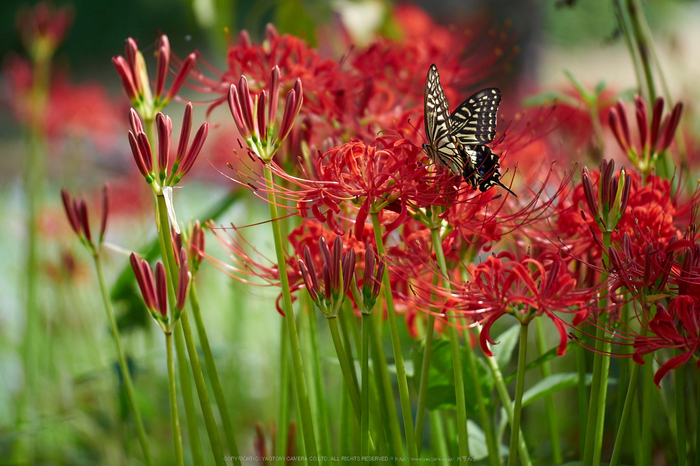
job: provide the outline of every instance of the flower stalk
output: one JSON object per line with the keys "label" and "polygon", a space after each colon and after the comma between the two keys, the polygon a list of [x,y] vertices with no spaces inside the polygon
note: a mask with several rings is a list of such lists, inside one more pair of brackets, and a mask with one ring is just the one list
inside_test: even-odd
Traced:
{"label": "flower stalk", "polygon": [[[458,441],[459,448],[460,464],[466,464],[466,460],[470,455],[469,450],[467,426],[466,403],[463,373],[458,331],[454,326],[448,325],[448,334],[450,342],[454,377],[457,413]],[[449,276],[442,246],[442,241],[439,232],[439,228],[431,228],[431,235],[438,265],[444,277]],[[489,441],[489,457],[495,453],[492,451],[493,441]],[[447,289],[450,287],[448,280],[441,278]],[[475,384],[478,384],[478,377],[473,373]],[[453,316],[450,321],[455,324],[457,319]],[[470,346],[468,342],[465,342],[465,346]],[[492,432],[489,432],[485,435],[490,436]]]}
{"label": "flower stalk", "polygon": [[[521,412],[522,404],[522,398],[524,386],[524,379],[526,362],[528,322],[521,322],[520,330],[518,367],[516,381],[516,388],[513,411],[513,419],[511,425],[511,435],[509,453],[508,466],[515,466],[517,463],[517,456],[519,441]],[[525,463],[525,458],[521,457],[521,461]]]}
{"label": "flower stalk", "polygon": [[102,208],[99,234],[97,241],[93,241],[88,218],[88,211],[86,201],[73,199],[64,188],[61,193],[64,207],[69,223],[81,242],[92,256],[98,278],[102,296],[117,354],[118,361],[127,398],[133,416],[138,438],[144,455],[144,459],[147,464],[153,464],[150,448],[139,410],[136,401],[131,375],[121,342],[117,322],[104,278],[100,256],[108,219],[108,193],[107,186],[103,187]]}
{"label": "flower stalk", "polygon": [[[317,457],[316,444],[306,382],[304,374],[301,352],[289,285],[286,267],[285,256],[282,240],[276,196],[274,192],[274,183],[272,177],[272,171],[269,166],[265,166],[265,178],[268,191],[268,201],[278,266],[283,295],[284,308],[294,373],[293,379],[296,386],[295,394],[298,402],[306,454],[311,457]],[[311,465],[319,462],[311,460]]]}
{"label": "flower stalk", "polygon": [[[386,306],[396,367],[402,413],[404,425],[405,436],[408,449],[410,463],[414,464],[418,454],[415,436],[407,382],[405,368],[398,329],[394,304],[389,278],[388,269],[385,269],[382,281],[383,286]],[[384,256],[385,253],[378,212],[372,211],[371,215],[377,251],[380,256]]]}

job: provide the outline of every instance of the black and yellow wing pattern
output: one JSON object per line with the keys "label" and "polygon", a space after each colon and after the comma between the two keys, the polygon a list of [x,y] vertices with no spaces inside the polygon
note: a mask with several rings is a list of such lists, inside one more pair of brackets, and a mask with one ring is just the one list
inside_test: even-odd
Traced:
{"label": "black and yellow wing pattern", "polygon": [[488,144],[494,140],[497,121],[497,113],[501,98],[500,90],[496,88],[487,88],[479,91],[472,95],[456,108],[449,117],[452,137],[463,146],[472,146],[482,144]]}
{"label": "black and yellow wing pattern", "polygon": [[461,174],[466,161],[458,150],[452,133],[449,115],[449,107],[441,84],[437,67],[433,64],[430,68],[426,79],[424,99],[424,119],[427,141],[423,147],[430,159],[449,169],[453,174]]}

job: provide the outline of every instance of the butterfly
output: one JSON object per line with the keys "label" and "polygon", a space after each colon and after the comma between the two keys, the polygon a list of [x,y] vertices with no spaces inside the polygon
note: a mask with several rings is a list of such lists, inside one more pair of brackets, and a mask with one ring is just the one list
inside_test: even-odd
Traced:
{"label": "butterfly", "polygon": [[426,81],[424,103],[424,118],[428,143],[424,144],[423,148],[431,159],[450,169],[452,173],[463,175],[467,183],[483,192],[496,184],[515,194],[500,182],[499,157],[483,144],[491,143],[495,136],[495,128],[497,121],[497,112],[501,99],[500,89],[494,88],[482,89],[463,101],[450,115],[448,104],[441,85],[437,68],[434,64],[430,67]]}

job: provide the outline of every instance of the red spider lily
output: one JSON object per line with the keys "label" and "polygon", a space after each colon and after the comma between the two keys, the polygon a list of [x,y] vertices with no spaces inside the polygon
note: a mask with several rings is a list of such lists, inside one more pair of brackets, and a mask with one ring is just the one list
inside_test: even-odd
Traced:
{"label": "red spider lily", "polygon": [[72,228],[82,242],[93,254],[97,254],[102,245],[106,228],[109,211],[108,208],[108,192],[106,184],[103,190],[103,199],[99,235],[97,243],[93,242],[88,219],[87,203],[83,200],[72,199],[65,189],[61,190],[62,199],[65,211],[70,224]]}
{"label": "red spider lily", "polygon": [[180,316],[185,305],[191,281],[191,275],[188,270],[187,263],[187,252],[182,248],[178,255],[180,264],[176,294],[176,302],[171,304],[171,311],[169,316],[168,311],[167,288],[166,272],[162,262],[157,261],[155,275],[149,263],[133,252],[130,256],[130,262],[147,308],[164,332],[170,333]]}
{"label": "red spider lily", "polygon": [[620,99],[615,107],[611,108],[609,115],[609,124],[615,137],[623,151],[637,168],[645,174],[652,170],[659,155],[665,153],[673,139],[680,120],[683,105],[679,102],[674,107],[671,114],[662,119],[664,104],[664,97],[658,97],[654,103],[651,121],[648,115],[647,104],[641,96],[637,95],[635,99],[635,114],[639,135],[638,145],[632,139],[624,103]]}
{"label": "red spider lily", "polygon": [[[422,163],[424,156],[421,149],[392,131],[368,144],[356,140],[330,150],[318,158],[312,173],[305,178],[292,176],[272,164],[271,168],[284,182],[273,187],[278,198],[294,203],[297,211],[304,217],[309,209],[317,220],[328,224],[329,228],[338,234],[342,234],[337,217],[341,211],[341,205],[360,205],[354,221],[356,237],[359,241],[371,208],[379,210],[385,207],[400,213],[387,227],[390,231],[406,220],[409,206],[420,207],[431,205],[451,205],[458,199],[460,178],[443,170],[438,173],[431,173]],[[252,175],[245,175],[239,171],[240,180],[229,178],[236,182],[253,189],[258,197],[265,199],[268,190],[259,168],[251,170]],[[257,165],[263,163],[253,159]]]}
{"label": "red spider lily", "polygon": [[97,83],[89,83],[74,84],[69,82],[65,74],[58,74],[52,77],[48,97],[44,105],[37,106],[38,101],[34,88],[35,72],[30,63],[18,57],[9,57],[3,66],[3,74],[5,78],[5,87],[2,93],[2,100],[8,104],[17,119],[26,126],[37,125],[40,131],[51,139],[68,138],[90,139],[101,151],[110,151],[115,144],[118,131],[124,126],[119,103],[112,100],[103,86]]}
{"label": "red spider lily", "polygon": [[170,88],[166,93],[164,88],[167,77],[170,72],[169,68],[171,51],[167,36],[161,35],[157,49],[157,69],[154,92],[151,91],[145,60],[138,48],[136,41],[131,38],[127,39],[125,57],[121,56],[113,57],[112,61],[121,80],[124,90],[132,105],[145,120],[152,120],[158,111],[165,107],[175,96],[184,83],[196,60],[196,56],[193,52],[182,62]]}
{"label": "red spider lily", "polygon": [[321,270],[317,273],[311,253],[307,245],[304,249],[304,260],[298,260],[299,269],[305,286],[315,304],[324,315],[329,318],[337,316],[341,306],[349,292],[355,268],[355,253],[352,249],[343,253],[343,244],[341,236],[336,236],[331,251],[322,235],[319,240],[319,246],[324,262]]}
{"label": "red spider lily", "polygon": [[171,119],[159,112],[155,119],[158,139],[157,156],[154,157],[150,142],[144,131],[143,125],[136,111],[132,109],[130,117],[131,129],[128,134],[129,141],[134,159],[139,170],[149,184],[156,193],[160,193],[162,188],[175,186],[187,173],[191,169],[201,150],[208,134],[209,123],[204,122],[197,132],[191,145],[188,146],[192,123],[192,106],[190,102],[186,107],[176,156],[171,166],[169,161],[170,153],[170,140],[172,129]]}
{"label": "red spider lily", "polygon": [[[555,201],[566,193],[573,172],[564,176],[557,185],[551,181],[554,171],[550,169],[537,192],[532,192],[528,200],[523,196],[516,198],[509,196],[498,196],[496,190],[489,190],[464,201],[460,199],[448,207],[440,217],[447,221],[449,231],[444,240],[443,247],[445,251],[471,251],[470,257],[482,250],[487,251],[504,237],[523,229],[528,231],[523,235],[535,237],[536,226],[549,219],[555,209]],[[459,198],[466,197],[462,193]],[[465,257],[461,253],[458,257]]]}
{"label": "red spider lily", "polygon": [[635,352],[633,358],[638,364],[644,364],[642,356],[664,348],[672,348],[680,350],[681,354],[674,356],[662,365],[657,371],[653,380],[660,389],[660,382],[670,370],[680,368],[692,358],[700,347],[700,300],[695,296],[681,295],[671,299],[668,310],[659,304],[655,315],[648,325],[648,329],[653,335],[642,337],[638,337],[634,344]]}
{"label": "red spider lily", "polygon": [[16,24],[25,48],[35,61],[44,61],[50,58],[63,40],[73,21],[73,9],[69,4],[58,9],[54,8],[52,4],[47,2],[39,2],[32,8],[24,7],[17,13]]}
{"label": "red spider lily", "polygon": [[[635,254],[646,249],[646,242],[636,234],[640,230],[662,242],[667,242],[672,238],[682,238],[682,233],[675,225],[676,221],[686,215],[696,202],[698,194],[697,193],[682,203],[678,195],[672,195],[670,182],[655,175],[647,175],[646,183],[642,184],[639,176],[634,171],[626,174],[630,181],[630,190],[627,207],[621,215],[611,236],[614,244],[626,232],[631,238]],[[556,219],[555,228],[558,235],[571,253],[579,257],[588,251],[600,258],[601,250],[599,237],[601,232],[600,227],[592,217],[580,213],[587,202],[583,182],[574,188],[569,196],[563,197],[554,217]],[[595,169],[587,174],[591,187],[594,187],[600,175]],[[594,206],[599,202],[597,195],[600,190],[592,189]]]}
{"label": "red spider lily", "polygon": [[[509,252],[503,252],[495,256],[489,256],[483,263],[469,267],[469,282],[461,283],[456,269],[454,277],[449,277],[453,289],[434,285],[424,280],[412,281],[411,289],[414,296],[410,299],[421,309],[439,309],[435,311],[426,311],[434,314],[443,321],[448,311],[475,323],[469,325],[483,324],[479,339],[484,352],[488,357],[492,355],[487,343],[495,344],[489,333],[491,327],[498,319],[507,314],[513,315],[525,325],[534,318],[545,315],[553,321],[560,335],[558,354],[564,355],[568,341],[567,326],[577,325],[588,317],[594,290],[577,288],[577,281],[567,269],[565,262],[557,252],[544,252],[536,258],[525,255],[519,259]],[[568,323],[558,314],[573,314],[573,321]]]}
{"label": "red spider lily", "polygon": [[471,271],[471,280],[465,292],[466,307],[470,315],[478,318],[484,325],[479,338],[484,353],[491,356],[487,343],[495,344],[489,333],[491,325],[504,314],[511,314],[525,323],[538,316],[546,315],[552,320],[560,334],[560,343],[557,353],[562,356],[565,352],[568,340],[566,329],[568,324],[556,314],[563,313],[573,314],[574,318],[571,325],[575,326],[587,318],[593,293],[590,289],[576,289],[577,281],[573,278],[560,256],[555,253],[543,253],[536,259],[525,256],[518,260],[511,254],[504,252],[495,257],[490,257]]}
{"label": "red spider lily", "polygon": [[[372,247],[367,245],[365,249],[363,275],[361,288],[359,284],[358,272],[355,273],[355,281],[353,289],[353,295],[358,304],[361,302],[364,306],[359,310],[364,314],[370,314],[372,311],[381,290],[383,276],[385,269],[385,262],[380,259],[375,271],[376,255]],[[360,288],[363,294],[359,293]]]}
{"label": "red spider lily", "polygon": [[[262,45],[252,44],[246,32],[241,33],[237,44],[230,45],[228,55],[228,69],[222,73],[200,60],[212,77],[197,72],[195,79],[200,85],[194,87],[203,93],[226,94],[242,74],[247,77],[250,88],[256,90],[268,87],[268,70],[277,65],[281,73],[280,85],[283,90],[290,89],[298,77],[302,80],[308,97],[300,114],[300,122],[313,127],[306,144],[319,146],[328,136],[338,141],[346,141],[353,137],[372,139],[380,129],[393,129],[405,135],[410,129],[407,120],[420,118],[422,113],[423,77],[431,63],[436,62],[448,72],[447,93],[456,95],[454,89],[472,86],[495,74],[512,56],[515,51],[512,34],[494,31],[487,34],[469,27],[467,33],[453,33],[433,23],[431,28],[423,27],[419,36],[407,29],[405,41],[393,41],[380,39],[365,49],[352,52],[349,59],[341,61],[327,59],[301,39],[287,35],[279,35],[273,26],[268,25]],[[410,19],[421,15],[424,25],[428,17],[406,7],[398,7],[396,13]],[[449,42],[437,41],[435,35],[439,31]],[[223,102],[226,98],[220,97],[213,102],[212,107]]]}
{"label": "red spider lily", "polygon": [[236,126],[250,148],[266,162],[272,158],[282,142],[289,133],[296,118],[302,106],[303,94],[301,80],[297,79],[293,87],[287,94],[284,111],[280,125],[277,125],[277,110],[279,95],[280,73],[279,69],[276,65],[271,72],[269,95],[264,89],[255,99],[251,95],[246,77],[242,75],[238,82],[238,87],[232,84],[228,94],[228,104]]}
{"label": "red spider lily", "polygon": [[666,289],[667,285],[673,285],[676,289],[680,288],[682,283],[680,271],[682,264],[674,261],[676,253],[688,250],[693,251],[694,245],[690,240],[672,238],[668,241],[645,237],[641,229],[637,233],[646,244],[646,248],[637,252],[630,237],[626,232],[622,239],[620,247],[611,246],[608,250],[610,258],[610,271],[615,273],[611,277],[610,284],[611,294],[622,288],[631,293],[642,302],[658,299],[664,293],[671,290]]}
{"label": "red spider lily", "polygon": [[601,163],[597,201],[594,194],[589,172],[585,166],[582,170],[582,183],[586,201],[593,218],[599,225],[602,231],[613,232],[625,211],[629,200],[631,185],[631,177],[626,174],[624,167],[620,170],[619,179],[614,177],[614,161],[609,162],[604,159]]}
{"label": "red spider lily", "polygon": [[[199,220],[191,222],[187,229],[181,233],[171,229],[171,239],[175,253],[176,263],[180,266],[178,253],[182,249],[186,250],[188,259],[190,264],[190,271],[195,275],[204,257],[205,243],[205,232]],[[183,235],[185,243],[183,246]]]}

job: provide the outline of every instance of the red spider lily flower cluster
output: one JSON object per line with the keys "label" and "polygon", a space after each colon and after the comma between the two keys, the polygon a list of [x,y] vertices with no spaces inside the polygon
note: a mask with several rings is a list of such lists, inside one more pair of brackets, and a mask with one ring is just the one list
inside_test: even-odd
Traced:
{"label": "red spider lily flower cluster", "polygon": [[319,247],[324,263],[318,275],[309,249],[307,245],[304,250],[304,260],[299,260],[298,264],[304,284],[312,299],[316,305],[327,318],[336,318],[349,291],[353,278],[356,260],[354,251],[350,250],[343,253],[343,244],[341,236],[336,236],[331,250],[322,236],[319,240]]}
{"label": "red spider lily flower cluster", "polygon": [[180,266],[178,253],[182,249],[186,250],[191,272],[195,276],[204,257],[205,243],[205,232],[199,220],[189,224],[187,229],[181,233],[171,229],[171,239],[175,253],[176,263]]}
{"label": "red spider lily flower cluster", "polygon": [[182,63],[169,90],[165,92],[165,83],[170,70],[170,48],[169,41],[166,35],[161,35],[157,49],[157,69],[154,91],[151,90],[145,60],[137,45],[136,41],[131,38],[127,39],[125,57],[121,56],[113,57],[112,61],[120,77],[125,92],[134,107],[145,120],[152,120],[158,111],[165,107],[176,95],[184,83],[189,73],[196,61],[196,55],[192,52]]}
{"label": "red spider lily flower cluster", "polygon": [[146,306],[154,319],[165,333],[171,333],[185,306],[192,276],[188,271],[187,260],[187,253],[184,248],[179,251],[178,257],[180,265],[179,269],[178,284],[176,292],[176,302],[171,304],[171,310],[168,314],[167,281],[165,269],[162,262],[158,261],[154,273],[149,263],[134,253],[130,254],[130,262]]}
{"label": "red spider lily flower cluster", "polygon": [[192,77],[201,85],[193,87],[201,92],[218,95],[211,108],[224,102],[232,84],[238,83],[240,76],[246,75],[250,89],[259,90],[271,85],[268,79],[270,69],[277,65],[281,71],[280,87],[286,91],[292,88],[298,77],[303,82],[307,97],[299,118],[304,129],[304,143],[308,146],[321,147],[327,138],[342,143],[354,137],[370,141],[380,130],[395,130],[404,136],[413,131],[408,121],[422,122],[424,76],[431,63],[436,63],[447,72],[443,85],[449,100],[455,100],[464,88],[476,86],[507,65],[517,51],[513,43],[513,35],[505,31],[484,31],[482,23],[476,21],[465,30],[455,32],[434,23],[427,14],[414,7],[398,6],[395,11],[403,18],[396,23],[420,25],[421,31],[431,30],[430,34],[417,33],[409,26],[401,28],[404,36],[401,40],[377,39],[366,48],[356,49],[348,42],[344,47],[351,50],[344,60],[328,59],[302,39],[277,32],[273,26],[268,25],[262,44],[253,44],[245,31],[241,32],[238,41],[229,47],[226,71],[220,72],[200,59],[199,61],[213,77],[201,72]]}
{"label": "red spider lily flower cluster", "polygon": [[[643,356],[663,348],[672,348],[680,350],[681,354],[676,355],[661,365],[654,376],[654,382],[660,389],[660,382],[669,371],[682,367],[694,356],[700,347],[700,300],[696,296],[680,295],[670,300],[668,310],[662,305],[658,305],[654,318],[649,322],[648,327],[653,336],[641,337],[634,343],[635,352],[633,357],[637,363],[644,364]],[[697,365],[700,366],[700,360]]]}
{"label": "red spider lily flower cluster", "polygon": [[502,316],[508,314],[513,315],[523,324],[529,323],[533,318],[544,315],[550,318],[555,325],[560,335],[560,342],[557,352],[560,356],[565,353],[568,341],[567,328],[568,324],[558,314],[562,313],[575,315],[571,324],[575,326],[584,321],[589,315],[589,304],[593,296],[592,289],[576,289],[577,282],[568,270],[564,261],[557,253],[545,252],[535,259],[526,255],[517,260],[512,253],[504,252],[496,256],[492,256],[474,268],[470,273],[471,279],[465,291],[464,301],[468,316],[485,324],[479,338],[482,349],[487,356],[492,355],[487,343],[495,344],[489,333],[491,326]]}
{"label": "red spider lily flower cluster", "polygon": [[639,140],[637,145],[632,139],[629,124],[625,112],[625,105],[621,100],[617,102],[617,106],[610,109],[609,118],[609,124],[618,143],[633,164],[644,174],[649,173],[653,168],[659,155],[665,152],[673,140],[682,112],[682,103],[678,102],[674,107],[671,114],[662,119],[664,104],[664,97],[658,97],[653,106],[651,122],[649,121],[647,105],[643,98],[638,95],[635,98],[635,113],[639,134]]}
{"label": "red spider lily flower cluster", "polygon": [[303,95],[301,80],[297,79],[293,87],[287,94],[281,123],[277,125],[277,111],[280,89],[280,71],[276,65],[271,71],[269,95],[267,90],[262,90],[259,96],[252,98],[246,77],[242,75],[238,82],[238,87],[232,83],[229,90],[228,99],[229,107],[235,123],[240,133],[248,145],[263,161],[268,162],[273,156],[289,133],[302,105]]}
{"label": "red spider lily flower cluster", "polygon": [[149,140],[144,131],[144,126],[135,109],[131,110],[130,121],[131,129],[128,134],[132,154],[139,170],[156,194],[160,194],[163,188],[175,186],[187,173],[191,168],[196,160],[208,135],[209,123],[204,122],[197,132],[192,143],[188,148],[189,139],[192,125],[192,106],[189,102],[185,110],[179,143],[175,159],[171,166],[170,161],[170,141],[172,130],[172,122],[170,118],[159,112],[155,119],[158,139],[157,153],[155,158]]}
{"label": "red spider lily flower cluster", "polygon": [[626,209],[629,200],[631,187],[631,177],[625,173],[624,166],[620,171],[619,179],[614,176],[614,160],[609,162],[604,159],[600,166],[600,174],[597,200],[594,194],[589,172],[585,166],[582,170],[582,183],[587,204],[594,219],[603,231],[610,232],[614,231]]}
{"label": "red spider lily flower cluster", "polygon": [[641,303],[643,307],[663,297],[665,292],[670,292],[666,288],[669,281],[675,284],[676,292],[682,285],[679,273],[680,264],[674,261],[675,253],[691,250],[694,246],[692,242],[686,239],[678,240],[674,237],[669,240],[646,238],[640,228],[637,235],[642,236],[642,240],[646,245],[645,249],[636,248],[630,236],[625,232],[619,247],[612,245],[607,249],[610,257],[610,271],[614,273],[610,278],[610,285],[611,295],[615,296],[615,292],[623,288]]}
{"label": "red spider lily flower cluster", "polygon": [[109,210],[108,207],[108,192],[106,184],[103,189],[103,196],[101,220],[98,241],[94,243],[92,237],[88,219],[88,210],[86,200],[73,199],[65,189],[61,190],[62,199],[65,211],[71,227],[78,236],[80,240],[93,254],[97,254],[103,243]]}
{"label": "red spider lily flower cluster", "polygon": [[73,21],[73,9],[68,5],[55,9],[49,2],[39,2],[32,8],[22,8],[16,16],[16,24],[25,48],[35,62],[47,61],[53,54],[63,40]]}
{"label": "red spider lily flower cluster", "polygon": [[[296,210],[303,218],[309,211],[319,222],[326,223],[331,230],[340,235],[344,234],[344,230],[340,225],[341,204],[353,210],[359,208],[354,220],[356,239],[361,242],[365,222],[371,211],[377,212],[385,208],[400,213],[386,228],[392,230],[407,220],[409,206],[420,207],[431,205],[454,205],[458,198],[465,202],[468,198],[459,198],[458,193],[467,191],[468,187],[460,188],[461,178],[443,170],[433,174],[423,163],[425,157],[421,149],[394,132],[388,132],[368,144],[357,139],[333,149],[316,158],[310,174],[307,170],[305,178],[298,177],[281,170],[274,162],[269,166],[283,180],[272,187],[278,197],[296,205]],[[241,169],[238,174],[241,179],[229,178],[233,181],[252,189],[260,199],[266,199],[268,189],[258,167],[253,167],[245,173]],[[250,168],[243,160],[242,167]]]}

